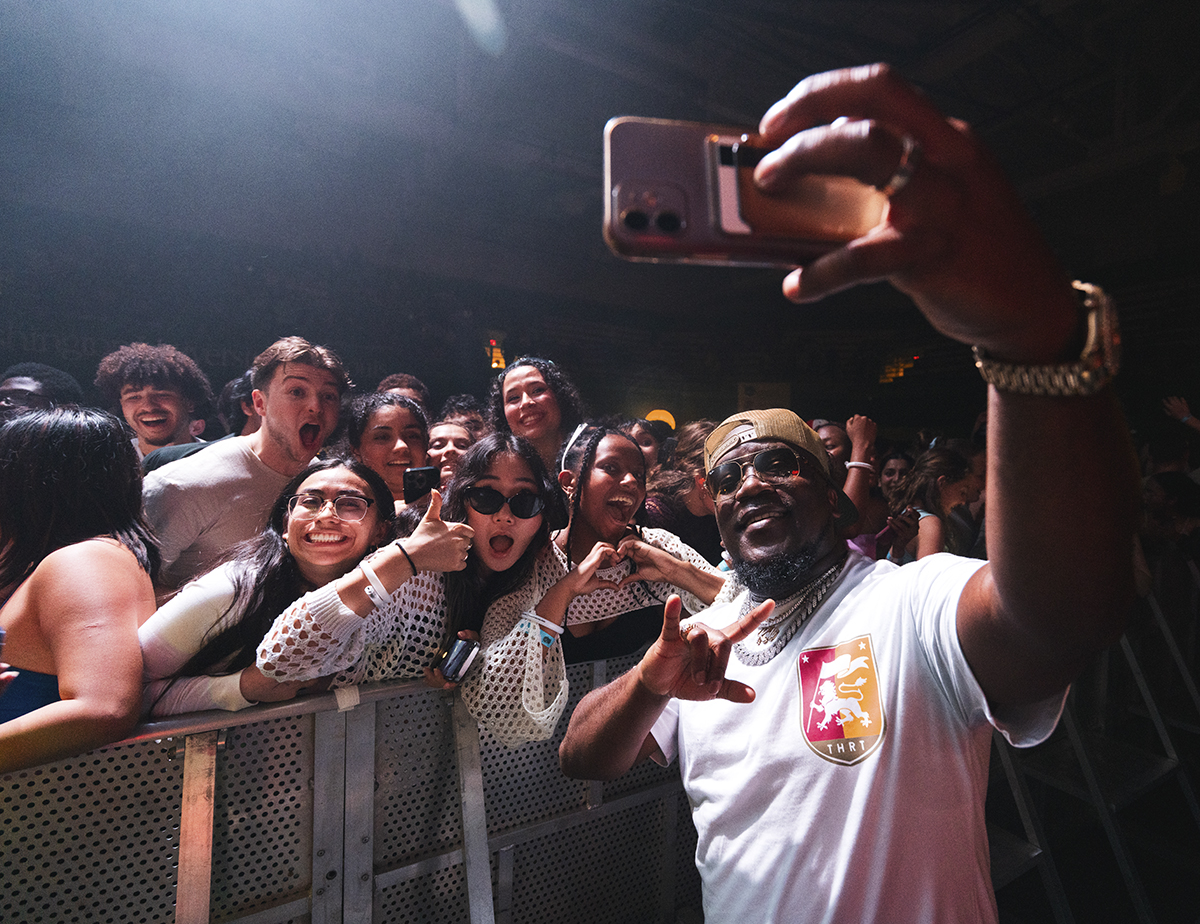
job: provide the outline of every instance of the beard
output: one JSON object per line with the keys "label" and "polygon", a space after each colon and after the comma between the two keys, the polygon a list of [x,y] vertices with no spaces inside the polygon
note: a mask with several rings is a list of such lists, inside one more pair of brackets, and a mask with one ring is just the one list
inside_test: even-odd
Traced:
{"label": "beard", "polygon": [[790,552],[777,555],[766,560],[752,562],[740,561],[735,564],[734,570],[739,580],[747,587],[755,598],[761,600],[769,598],[780,600],[794,593],[814,577],[813,570],[829,549],[827,537],[834,528],[832,520],[816,540]]}

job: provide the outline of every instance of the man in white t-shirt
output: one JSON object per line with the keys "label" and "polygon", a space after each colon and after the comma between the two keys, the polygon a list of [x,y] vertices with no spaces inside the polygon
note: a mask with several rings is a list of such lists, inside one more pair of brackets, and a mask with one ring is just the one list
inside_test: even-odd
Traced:
{"label": "man in white t-shirt", "polygon": [[1018,746],[1042,741],[1057,722],[1067,685],[1086,661],[1119,635],[1130,604],[1137,467],[1107,381],[1116,370],[1115,319],[1102,291],[1068,284],[1005,180],[962,124],[946,119],[886,68],[876,66],[811,77],[767,113],[760,129],[772,147],[797,136],[758,167],[756,181],[770,190],[796,173],[845,171],[884,190],[892,199],[882,224],[787,277],[784,294],[802,302],[858,282],[886,277],[908,294],[941,332],[976,346],[989,391],[989,564],[940,554],[901,568],[849,552],[836,527],[856,514],[831,477],[821,440],[793,413],[782,409],[736,413],[715,429],[705,446],[706,476],[724,543],[746,592],[680,626],[678,602],[668,603],[662,634],[635,669],[580,701],[559,754],[569,776],[610,779],[646,757],[678,760],[697,831],[707,921],[992,922],[996,917],[983,815],[991,730],[996,727]]}
{"label": "man in white t-shirt", "polygon": [[143,492],[146,514],[160,542],[163,563],[159,573],[159,590],[171,591],[210,568],[237,543],[255,536],[264,526],[271,506],[286,483],[312,461],[337,424],[341,395],[350,382],[339,358],[326,347],[316,346],[299,337],[285,337],[256,356],[252,369],[254,409],[263,420],[256,432],[219,441],[199,453],[168,464],[146,475]]}

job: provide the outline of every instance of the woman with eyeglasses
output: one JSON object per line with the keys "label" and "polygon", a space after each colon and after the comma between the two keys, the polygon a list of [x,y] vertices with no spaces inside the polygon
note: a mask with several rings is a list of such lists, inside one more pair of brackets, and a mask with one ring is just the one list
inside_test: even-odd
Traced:
{"label": "woman with eyeglasses", "polygon": [[[237,549],[226,562],[185,586],[141,627],[139,635],[144,659],[145,709],[155,716],[210,709],[238,710],[258,702],[285,700],[330,681],[355,683],[357,678],[334,677],[346,664],[333,665],[319,676],[284,682],[265,676],[254,664],[258,648],[277,617],[313,591],[344,600],[352,619],[372,613],[380,596],[374,585],[387,581],[396,587],[415,572],[414,560],[435,568],[461,567],[468,537],[445,526],[433,512],[401,546],[386,543],[396,517],[392,495],[382,477],[360,461],[335,459],[314,462],[289,482],[273,506],[264,532]],[[419,678],[434,660],[444,635],[441,621],[401,620],[391,623],[392,638],[401,654],[391,666],[390,677]]]}
{"label": "woman with eyeglasses", "polygon": [[155,610],[151,577],[158,564],[158,552],[141,512],[141,467],[121,421],[105,412],[71,407],[25,412],[0,426],[0,625],[4,638],[4,660],[14,667],[0,701],[0,774],[94,749],[125,736],[137,722],[141,691],[141,661],[136,628]]}

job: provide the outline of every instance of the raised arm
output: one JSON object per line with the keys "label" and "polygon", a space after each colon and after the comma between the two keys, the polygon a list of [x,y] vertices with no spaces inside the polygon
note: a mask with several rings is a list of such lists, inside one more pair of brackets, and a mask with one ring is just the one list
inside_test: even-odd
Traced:
{"label": "raised arm", "polygon": [[[856,284],[885,278],[911,296],[933,326],[950,338],[980,347],[990,359],[1021,366],[1071,363],[1080,359],[1085,329],[1080,300],[1002,172],[964,124],[947,118],[885,66],[877,65],[809,77],[766,113],[760,129],[769,141],[784,144],[757,167],[757,181],[767,190],[791,173],[836,171],[893,191],[885,220],[868,234],[788,275],[783,291],[795,301],[809,301]],[[993,388],[989,387],[988,565],[971,580],[959,604],[958,631],[968,661],[993,705],[1031,701],[1061,689],[1095,652],[1121,633],[1132,596],[1132,542],[1136,504],[1136,470],[1126,430],[1109,387],[1089,397],[1044,397]]]}
{"label": "raised arm", "polygon": [[[380,586],[375,587],[361,565],[321,588],[302,597],[277,618],[258,649],[257,669],[272,681],[310,680],[361,666],[367,645],[394,646],[412,630],[423,627],[422,638],[441,634],[445,617],[444,584],[440,573],[463,568],[473,531],[465,524],[447,524],[440,519],[440,495],[435,491],[428,510],[412,536],[384,547],[368,559],[367,567]],[[425,656],[409,646],[398,661]]]}
{"label": "raised arm", "polygon": [[1177,396],[1168,396],[1163,399],[1164,412],[1169,416],[1175,419],[1180,423],[1200,432],[1200,421],[1191,414],[1187,400]]}

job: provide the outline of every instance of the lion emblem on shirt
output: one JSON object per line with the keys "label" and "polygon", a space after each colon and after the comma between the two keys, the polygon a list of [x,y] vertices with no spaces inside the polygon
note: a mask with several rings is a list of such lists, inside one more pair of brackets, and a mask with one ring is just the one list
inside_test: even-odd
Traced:
{"label": "lion emblem on shirt", "polygon": [[885,726],[874,654],[869,636],[865,635],[825,647],[806,649],[800,653],[798,664],[800,687],[800,721],[806,742],[813,751],[826,760],[846,765],[857,763],[876,750],[882,738]]}

